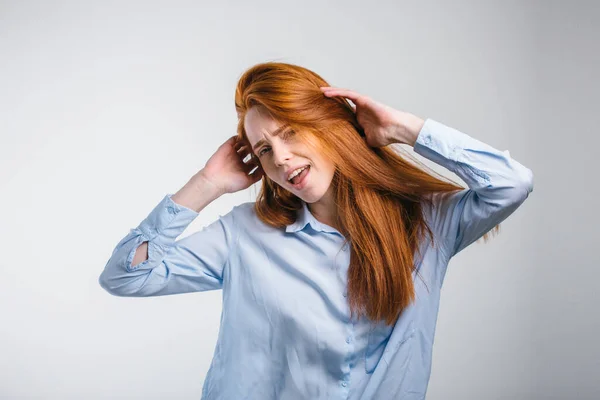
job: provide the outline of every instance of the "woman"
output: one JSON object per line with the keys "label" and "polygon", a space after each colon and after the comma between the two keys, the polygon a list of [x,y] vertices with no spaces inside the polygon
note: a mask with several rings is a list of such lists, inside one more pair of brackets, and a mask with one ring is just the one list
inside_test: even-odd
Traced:
{"label": "woman", "polygon": [[[517,209],[533,189],[533,172],[504,153],[440,122],[393,109],[353,91],[330,87],[320,76],[302,67],[283,63],[263,63],[248,69],[239,80],[234,100],[239,118],[238,133],[221,145],[202,170],[174,195],[167,194],[143,222],[118,243],[99,280],[103,288],[116,296],[154,296],[223,289],[223,307],[219,335],[212,363],[204,383],[202,399],[423,399],[429,378],[440,291],[449,259],[490,231]],[[243,203],[197,233],[175,240],[207,204],[224,194],[245,189],[262,178],[262,186],[256,202]],[[415,152],[459,175],[468,185],[468,189],[437,178],[390,148],[389,144],[413,145]]]}

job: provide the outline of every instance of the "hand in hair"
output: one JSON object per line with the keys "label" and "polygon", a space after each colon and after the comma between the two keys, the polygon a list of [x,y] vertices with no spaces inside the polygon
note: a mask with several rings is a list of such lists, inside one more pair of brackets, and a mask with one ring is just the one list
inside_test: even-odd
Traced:
{"label": "hand in hair", "polygon": [[350,99],[355,104],[353,107],[358,122],[363,129],[367,145],[371,147],[382,147],[390,144],[397,143],[407,144],[413,146],[421,129],[424,124],[424,120],[412,114],[398,110],[376,101],[369,97],[347,89],[331,87],[320,87],[326,97],[340,96]]}

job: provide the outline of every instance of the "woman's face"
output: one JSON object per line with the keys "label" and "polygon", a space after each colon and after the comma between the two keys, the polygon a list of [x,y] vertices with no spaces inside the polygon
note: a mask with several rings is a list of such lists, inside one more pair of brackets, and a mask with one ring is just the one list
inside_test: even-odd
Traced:
{"label": "woman's face", "polygon": [[[258,159],[264,172],[269,178],[282,187],[308,203],[314,203],[322,199],[325,195],[330,196],[330,186],[335,170],[335,165],[330,161],[301,141],[291,129],[273,119],[265,112],[260,113],[260,107],[252,107],[246,114],[244,123],[247,136],[254,154]],[[289,175],[295,170],[307,166],[309,167],[295,178],[295,183],[288,181]],[[300,178],[300,182],[296,181]]]}

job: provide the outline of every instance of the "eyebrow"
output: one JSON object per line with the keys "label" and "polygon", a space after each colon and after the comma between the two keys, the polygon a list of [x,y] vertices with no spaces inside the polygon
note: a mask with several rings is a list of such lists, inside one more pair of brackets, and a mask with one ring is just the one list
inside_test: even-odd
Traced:
{"label": "eyebrow", "polygon": [[[278,128],[272,133],[271,132],[271,136],[277,136],[284,130],[290,127],[290,125],[286,123]],[[260,139],[253,147],[253,151],[265,143],[266,143],[265,139]]]}

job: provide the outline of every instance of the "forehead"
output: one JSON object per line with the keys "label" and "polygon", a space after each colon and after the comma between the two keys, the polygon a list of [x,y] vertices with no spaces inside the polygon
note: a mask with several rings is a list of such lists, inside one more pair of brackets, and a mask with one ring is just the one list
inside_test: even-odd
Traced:
{"label": "forehead", "polygon": [[260,140],[264,138],[269,138],[276,130],[285,124],[274,119],[265,111],[260,110],[259,107],[253,107],[245,114],[244,127],[249,141],[252,146]]}

